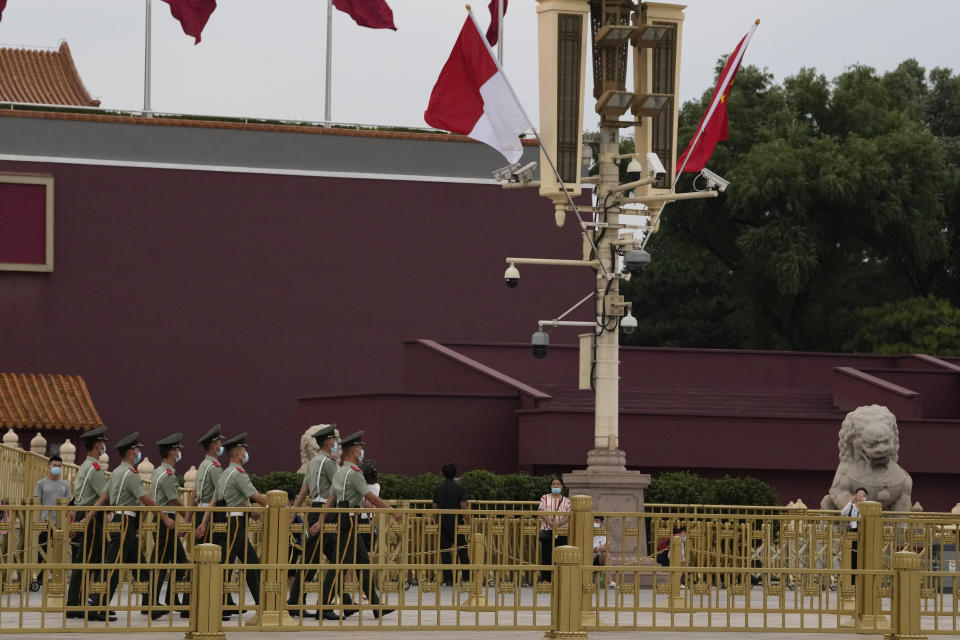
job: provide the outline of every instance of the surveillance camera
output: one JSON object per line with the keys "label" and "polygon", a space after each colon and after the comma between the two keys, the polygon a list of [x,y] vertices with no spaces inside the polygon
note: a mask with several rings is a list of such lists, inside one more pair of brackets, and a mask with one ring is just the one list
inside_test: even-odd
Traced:
{"label": "surveillance camera", "polygon": [[519,163],[513,163],[509,165],[493,171],[493,176],[497,182],[511,182],[514,174],[520,166]]}
{"label": "surveillance camera", "polygon": [[527,183],[531,181],[538,165],[537,162],[533,161],[517,169],[513,173],[513,179],[518,182],[523,183]]}
{"label": "surveillance camera", "polygon": [[719,192],[723,192],[729,186],[730,182],[706,168],[703,168],[700,173],[701,176],[706,179],[709,188],[716,187]]}
{"label": "surveillance camera", "polygon": [[657,179],[660,179],[666,176],[667,172],[657,154],[653,152],[649,152],[646,154],[647,160],[648,172]]}
{"label": "surveillance camera", "polygon": [[626,335],[632,334],[636,331],[638,324],[636,318],[632,315],[632,311],[628,311],[626,316],[623,317],[620,321],[620,327]]}
{"label": "surveillance camera", "polygon": [[642,249],[632,249],[624,253],[624,264],[631,273],[638,273],[647,267],[651,260],[650,254],[646,251]]}
{"label": "surveillance camera", "polygon": [[511,288],[515,288],[518,286],[520,275],[518,270],[512,262],[504,273],[504,277],[506,285]]}
{"label": "surveillance camera", "polygon": [[628,180],[633,181],[638,180],[643,172],[642,164],[638,161],[636,157],[633,157],[627,166],[626,173]]}
{"label": "surveillance camera", "polygon": [[538,359],[542,359],[546,356],[549,343],[549,336],[545,331],[537,330],[532,336],[532,340],[531,340],[533,356]]}

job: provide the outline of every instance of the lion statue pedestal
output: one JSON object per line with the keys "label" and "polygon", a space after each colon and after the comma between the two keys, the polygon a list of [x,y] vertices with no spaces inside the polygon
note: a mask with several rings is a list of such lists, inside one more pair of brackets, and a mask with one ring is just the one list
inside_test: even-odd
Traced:
{"label": "lion statue pedestal", "polygon": [[911,511],[912,478],[898,463],[899,449],[899,435],[895,417],[886,407],[875,405],[858,407],[844,418],[839,434],[839,464],[830,490],[821,503],[821,508],[826,510],[843,509],[856,489],[862,487],[868,491],[868,500],[880,502],[885,511]]}

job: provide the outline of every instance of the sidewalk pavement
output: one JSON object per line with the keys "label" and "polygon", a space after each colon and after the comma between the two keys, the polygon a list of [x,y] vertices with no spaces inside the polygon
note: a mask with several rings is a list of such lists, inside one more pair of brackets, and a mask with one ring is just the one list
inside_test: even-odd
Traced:
{"label": "sidewalk pavement", "polygon": [[[708,632],[670,632],[605,631],[601,632],[588,632],[588,637],[605,640],[833,640],[881,640],[883,635],[808,633],[772,633],[712,631]],[[542,640],[544,633],[537,631],[427,631],[411,629],[411,640],[495,640]],[[316,637],[317,630],[297,632],[284,631],[272,632],[226,632],[227,640],[304,640]],[[31,634],[3,634],[3,640],[88,640],[92,637],[90,633],[29,633]],[[388,629],[363,631],[346,631],[344,640],[384,640],[398,636],[403,640],[404,630],[393,627]],[[143,633],[109,633],[111,640],[143,640]],[[168,633],[151,635],[159,640],[172,636]],[[960,638],[956,635],[948,636],[938,636],[938,638]],[[172,637],[181,638],[180,633],[173,633]],[[333,637],[336,632],[331,632],[323,635]]]}

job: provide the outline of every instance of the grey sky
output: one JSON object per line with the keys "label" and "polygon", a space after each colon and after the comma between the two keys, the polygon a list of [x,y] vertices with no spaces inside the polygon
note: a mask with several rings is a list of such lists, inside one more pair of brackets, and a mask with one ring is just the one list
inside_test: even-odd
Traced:
{"label": "grey sky", "polygon": [[[960,24],[960,3],[953,0],[873,1],[687,0],[680,92],[683,100],[695,97],[711,86],[715,59],[731,50],[757,16],[762,20],[744,62],[766,68],[780,79],[810,65],[831,78],[856,62],[888,71],[910,56],[926,67],[957,67],[956,25]],[[322,120],[326,0],[220,0],[198,46],[184,35],[163,1],[153,0],[153,110],[164,112]],[[333,98],[332,116],[335,121],[425,127],[422,117],[432,86],[465,18],[464,3],[458,0],[389,0],[399,31],[365,29],[355,25],[346,14],[334,10]],[[102,100],[103,108],[140,109],[143,104],[144,0],[9,0],[0,28],[0,44],[55,48],[62,38],[68,41],[87,89]],[[535,0],[512,0],[505,24],[505,69],[530,117],[538,122]],[[487,0],[474,0],[474,10],[482,26],[488,23]],[[596,121],[589,106],[585,127],[594,129]]]}

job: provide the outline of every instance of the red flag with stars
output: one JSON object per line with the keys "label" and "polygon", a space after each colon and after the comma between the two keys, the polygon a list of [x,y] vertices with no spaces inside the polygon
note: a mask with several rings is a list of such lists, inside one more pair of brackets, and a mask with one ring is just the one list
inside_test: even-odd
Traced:
{"label": "red flag with stars", "polygon": [[757,26],[758,20],[741,40],[728,59],[718,79],[710,106],[700,121],[696,134],[688,146],[677,159],[677,172],[698,172],[703,169],[719,141],[728,139],[728,125],[727,98],[735,77],[739,69],[746,48]]}

